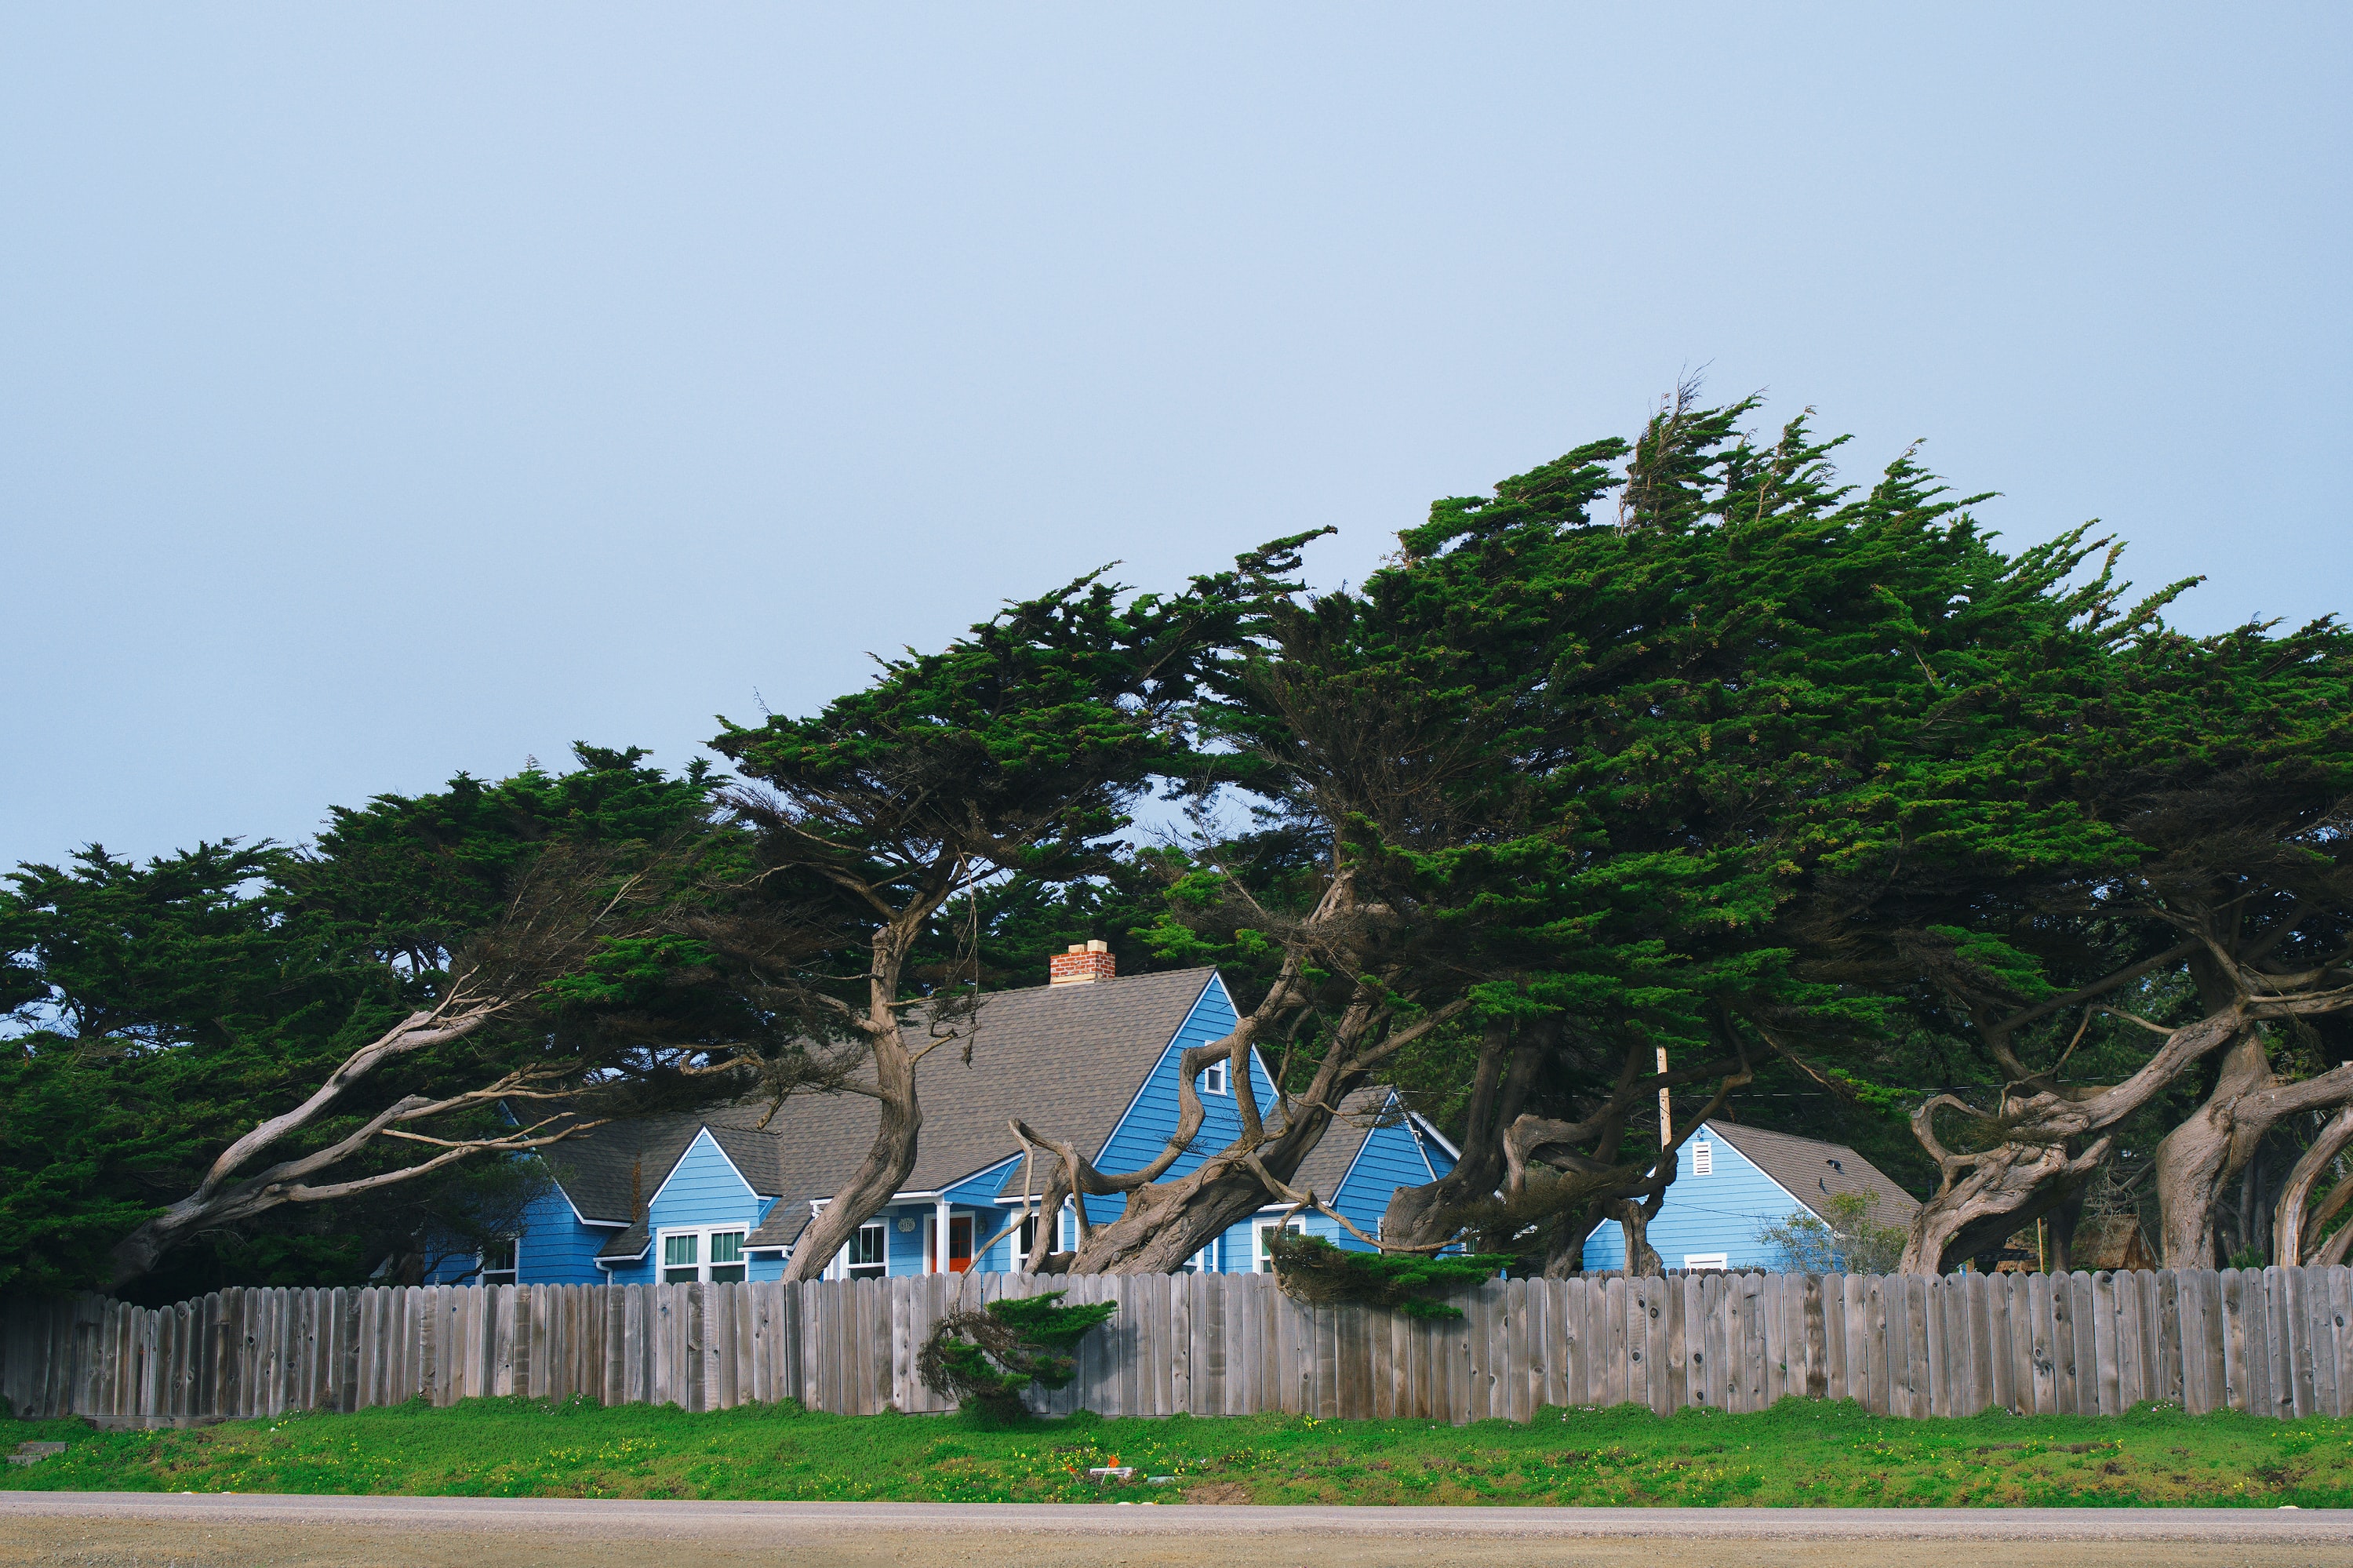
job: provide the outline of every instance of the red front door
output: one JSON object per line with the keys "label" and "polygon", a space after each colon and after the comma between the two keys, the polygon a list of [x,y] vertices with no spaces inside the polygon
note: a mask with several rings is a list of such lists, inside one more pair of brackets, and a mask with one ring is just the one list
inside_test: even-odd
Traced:
{"label": "red front door", "polygon": [[949,1224],[949,1248],[948,1271],[957,1273],[967,1272],[973,1264],[974,1220],[968,1217],[952,1217]]}

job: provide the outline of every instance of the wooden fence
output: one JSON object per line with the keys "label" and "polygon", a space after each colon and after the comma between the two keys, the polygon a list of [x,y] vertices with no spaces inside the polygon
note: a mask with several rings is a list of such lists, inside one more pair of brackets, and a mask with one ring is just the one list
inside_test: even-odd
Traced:
{"label": "wooden fence", "polygon": [[2145,1400],[2286,1416],[2353,1414],[2353,1270],[2274,1269],[1922,1277],[1726,1274],[1495,1282],[1461,1297],[1462,1320],[1427,1323],[1366,1307],[1308,1308],[1261,1276],[1104,1277],[1067,1280],[975,1274],[815,1284],[231,1290],[155,1310],[90,1297],[0,1310],[0,1390],[16,1413],[143,1425],[493,1395],[678,1404],[692,1411],[789,1399],[839,1414],[946,1408],[915,1374],[915,1354],[940,1314],[1001,1296],[1062,1287],[1072,1303],[1115,1298],[1120,1311],[1083,1344],[1078,1379],[1039,1408],[1134,1415],[1294,1413],[1330,1417],[1526,1420],[1544,1405],[1759,1410],[1784,1397],[1852,1398],[1891,1416],[1958,1415],[1980,1412],[2118,1414]]}

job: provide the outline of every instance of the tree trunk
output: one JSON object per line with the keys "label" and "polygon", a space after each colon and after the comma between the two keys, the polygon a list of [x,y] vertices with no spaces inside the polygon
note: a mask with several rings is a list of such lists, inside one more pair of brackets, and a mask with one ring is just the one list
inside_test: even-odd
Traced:
{"label": "tree trunk", "polygon": [[1521,1115],[1539,1063],[1559,1041],[1560,1022],[1554,1018],[1535,1022],[1492,1021],[1484,1027],[1459,1161],[1451,1171],[1432,1182],[1394,1190],[1382,1222],[1381,1237],[1401,1246],[1427,1246],[1449,1240],[1461,1229],[1464,1209],[1491,1203],[1504,1174],[1502,1132]]}
{"label": "tree trunk", "polygon": [[[2274,1227],[2277,1260],[2282,1266],[2298,1266],[2320,1249],[2321,1231],[2353,1195],[2353,1181],[2341,1177],[2319,1208],[2312,1208],[2311,1196],[2321,1180],[2331,1172],[2348,1146],[2353,1146],[2353,1105],[2348,1105],[2330,1120],[2292,1170],[2278,1202]],[[2331,1241],[2345,1239],[2353,1227]]]}
{"label": "tree trunk", "polygon": [[2052,1253],[2056,1273],[2072,1273],[2075,1268],[2073,1242],[2083,1214],[2087,1183],[2071,1189],[2051,1213]]}
{"label": "tree trunk", "polygon": [[1999,1249],[2010,1235],[2049,1215],[2090,1180],[2113,1146],[2111,1139],[2102,1138],[2082,1155],[2070,1158],[2063,1143],[2038,1145],[2006,1144],[1980,1157],[1967,1176],[1936,1193],[1915,1215],[1899,1268],[1900,1272],[1937,1275],[1947,1272],[1952,1261]]}
{"label": "tree trunk", "polygon": [[[1123,1213],[1082,1240],[1069,1271],[1075,1274],[1174,1273],[1232,1226],[1245,1223],[1278,1198],[1249,1166],[1247,1156],[1259,1151],[1230,1148],[1218,1151],[1189,1174],[1151,1181],[1128,1192]],[[1347,1089],[1325,1095],[1310,1094],[1294,1103],[1294,1120],[1259,1156],[1259,1163],[1277,1180],[1287,1183],[1326,1133],[1333,1118],[1327,1105],[1337,1104]]]}
{"label": "tree trunk", "polygon": [[914,1059],[897,1033],[895,1019],[884,1014],[891,1030],[887,1042],[880,1032],[868,1031],[874,1043],[872,1061],[881,1112],[876,1135],[855,1173],[812,1220],[791,1251],[783,1279],[789,1284],[817,1279],[860,1227],[901,1191],[916,1160],[923,1117],[917,1094]]}
{"label": "tree trunk", "polygon": [[862,1224],[899,1192],[916,1161],[923,1117],[917,1092],[918,1053],[911,1049],[902,1029],[896,1003],[906,955],[944,896],[946,881],[937,879],[925,893],[872,935],[868,1002],[854,1024],[868,1044],[881,1110],[877,1133],[857,1171],[814,1217],[790,1252],[782,1279],[790,1284],[816,1279]]}
{"label": "tree trunk", "polygon": [[[2083,1094],[2047,1086],[2025,1095],[2005,1095],[1992,1118],[1954,1095],[1937,1095],[1913,1111],[1914,1136],[1938,1164],[1943,1176],[1939,1189],[1915,1215],[1899,1268],[1907,1273],[1944,1274],[1969,1256],[1998,1247],[2012,1234],[2049,1214],[2075,1195],[2113,1150],[2116,1126],[2144,1107],[2196,1062],[2230,1044],[2246,1027],[2243,1013],[2232,1007],[2170,1032],[2164,1044],[2137,1072],[2122,1083]],[[1935,1114],[1948,1107],[2000,1127],[2005,1140],[1982,1152],[1956,1154],[1945,1147],[1935,1131]]]}
{"label": "tree trunk", "polygon": [[1548,1243],[1543,1277],[1559,1280],[1583,1271],[1583,1250],[1593,1234],[1606,1217],[1598,1204],[1564,1216],[1555,1226]]}
{"label": "tree trunk", "polygon": [[2267,1212],[2261,1202],[2256,1159],[2263,1139],[2284,1117],[2353,1100],[2353,1067],[2343,1067],[2298,1082],[2283,1081],[2272,1072],[2263,1033],[2253,1027],[2242,1030],[2225,1053],[2215,1087],[2204,1103],[2158,1142],[2155,1158],[2155,1187],[2159,1204],[2161,1266],[2177,1270],[2214,1267],[2223,1261],[2217,1244],[2217,1213],[2223,1192],[2235,1179],[2244,1181],[2241,1245],[2252,1250],[2261,1246]]}
{"label": "tree trunk", "polygon": [[1663,1259],[1647,1239],[1647,1224],[1656,1211],[1633,1199],[1618,1199],[1611,1203],[1609,1216],[1620,1224],[1625,1241],[1625,1272],[1630,1277],[1650,1277],[1662,1276],[1664,1271]]}

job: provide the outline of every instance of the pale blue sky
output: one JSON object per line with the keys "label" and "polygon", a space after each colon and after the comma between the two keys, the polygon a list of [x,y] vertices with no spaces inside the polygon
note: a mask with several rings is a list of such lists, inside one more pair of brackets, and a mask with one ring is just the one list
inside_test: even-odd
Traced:
{"label": "pale blue sky", "polygon": [[2194,628],[2353,609],[2346,519],[2353,7],[2312,6],[1147,6],[36,5],[0,10],[0,535],[8,584],[0,862],[55,858],[90,838],[142,855],[224,833],[301,837],[332,803],[563,758],[572,739],[644,745],[681,764],[726,715],[805,709],[863,679],[867,651],[935,644],[995,605],[1116,557],[1127,581],[1166,588],[1274,533],[1338,524],[1314,560],[1319,581],[1360,577],[1434,495],[1471,493],[1599,434],[1628,432],[1685,367],[1858,434],[1852,466],[1873,469],[1912,439],[2017,543],[2097,515],[2131,539],[2137,581],[2209,574],[2181,617]]}

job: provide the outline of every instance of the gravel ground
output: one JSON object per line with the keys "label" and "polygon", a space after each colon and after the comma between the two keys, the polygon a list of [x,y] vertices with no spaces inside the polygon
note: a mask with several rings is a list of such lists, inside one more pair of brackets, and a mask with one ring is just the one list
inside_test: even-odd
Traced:
{"label": "gravel ground", "polygon": [[1219,1508],[1019,1505],[744,1503],[0,1492],[0,1564],[69,1564],[98,1568],[302,1568],[363,1564],[401,1568],[498,1568],[546,1563],[569,1568],[673,1568],[672,1553],[690,1552],[695,1568],[784,1563],[795,1568],[896,1568],[966,1563],[1053,1568],[1446,1568],[1452,1564],[1649,1564],[1660,1568],[1813,1568],[1838,1561],[1893,1568],[2164,1568],[2353,1563],[2353,1513],[2236,1510],[1877,1510]]}

